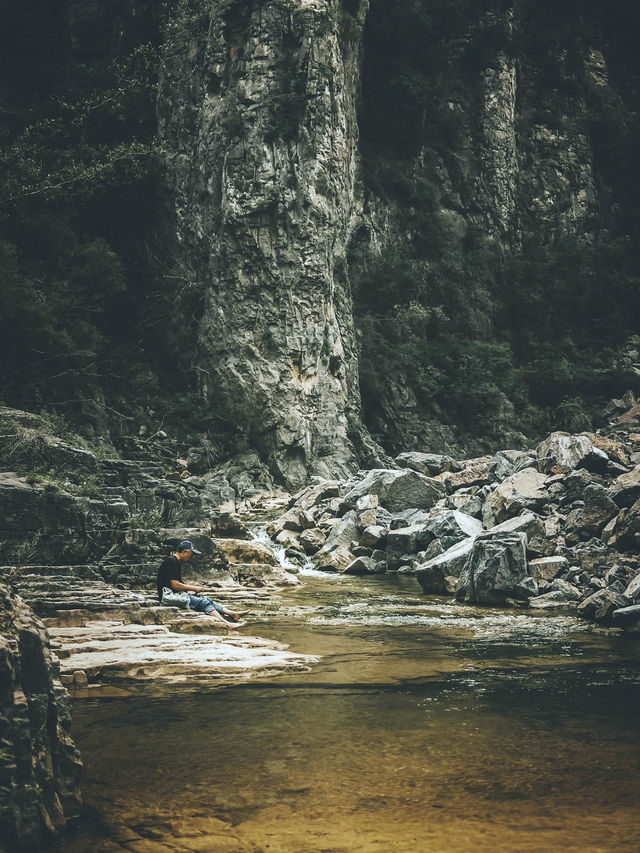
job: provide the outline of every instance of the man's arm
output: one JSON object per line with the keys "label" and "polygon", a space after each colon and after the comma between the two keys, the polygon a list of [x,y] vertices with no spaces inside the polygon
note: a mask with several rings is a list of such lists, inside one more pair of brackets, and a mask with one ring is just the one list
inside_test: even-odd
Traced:
{"label": "man's arm", "polygon": [[204,588],[201,586],[193,583],[189,584],[182,583],[182,582],[175,579],[171,579],[170,582],[171,589],[175,591],[199,592]]}

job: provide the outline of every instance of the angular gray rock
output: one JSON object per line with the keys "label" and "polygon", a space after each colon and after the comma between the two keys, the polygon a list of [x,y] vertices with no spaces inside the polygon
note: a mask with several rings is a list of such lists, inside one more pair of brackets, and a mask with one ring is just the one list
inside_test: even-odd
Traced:
{"label": "angular gray rock", "polygon": [[579,604],[577,609],[580,616],[602,622],[606,622],[610,620],[615,610],[624,608],[633,603],[623,595],[613,591],[608,588],[605,588],[597,591],[585,599]]}
{"label": "angular gray rock", "polygon": [[631,507],[620,510],[619,514],[606,525],[602,532],[601,537],[609,546],[621,551],[640,552],[640,498]]}
{"label": "angular gray rock", "polygon": [[635,604],[630,606],[614,610],[611,617],[614,625],[620,627],[637,629],[640,625],[640,604]]}
{"label": "angular gray rock", "polygon": [[485,531],[481,536],[497,536],[502,534],[524,532],[527,537],[527,552],[533,554],[547,554],[554,549],[555,545],[548,538],[543,521],[536,513],[526,512],[519,516],[509,519],[494,526]]}
{"label": "angular gray rock", "polygon": [[433,512],[424,527],[431,537],[440,540],[444,551],[468,537],[476,536],[482,532],[482,525],[479,520],[457,510],[442,510]]}
{"label": "angular gray rock", "polygon": [[431,561],[420,566],[415,569],[415,574],[424,592],[428,594],[443,594],[447,592],[447,588],[443,566]]}
{"label": "angular gray rock", "polygon": [[549,589],[551,591],[556,591],[562,593],[569,601],[578,601],[582,597],[579,589],[574,585],[564,580],[556,578],[551,583]]}
{"label": "angular gray rock", "polygon": [[389,531],[386,538],[386,548],[389,567],[393,568],[397,566],[401,557],[406,554],[415,554],[427,547],[434,538],[430,531],[421,525],[415,525],[410,527],[400,528]]}
{"label": "angular gray rock", "polygon": [[470,537],[455,545],[443,553],[432,558],[416,567],[416,577],[425,592],[439,592],[444,590],[439,588],[434,589],[434,585],[438,583],[438,579],[442,578],[442,584],[447,576],[458,576],[462,570],[472,550],[474,540]]}
{"label": "angular gray rock", "polygon": [[539,469],[544,473],[568,473],[578,468],[583,467],[592,470],[603,470],[606,466],[608,458],[605,452],[595,447],[588,435],[584,434],[574,435],[564,432],[555,432],[537,446],[537,450]]}
{"label": "angular gray rock", "polygon": [[521,601],[530,599],[539,595],[539,588],[537,580],[533,577],[530,576],[525,578],[513,586],[512,597],[515,599]]}
{"label": "angular gray rock", "polygon": [[370,557],[363,556],[357,558],[350,563],[347,567],[342,570],[342,574],[359,576],[379,573],[378,572],[378,563]]}
{"label": "angular gray rock", "polygon": [[617,477],[611,489],[611,495],[616,504],[620,507],[627,507],[632,505],[636,500],[640,499],[640,465],[636,465],[634,469]]}
{"label": "angular gray rock", "polygon": [[569,562],[567,558],[563,556],[556,555],[534,559],[529,561],[529,568],[532,576],[537,580],[550,580],[556,577],[558,573],[569,566]]}
{"label": "angular gray rock", "polygon": [[529,467],[535,463],[535,452],[531,452],[515,450],[505,450],[496,453],[491,471],[492,479],[502,482],[505,479],[523,468]]}
{"label": "angular gray rock", "polygon": [[300,536],[300,543],[304,549],[306,554],[311,555],[316,553],[325,543],[327,536],[325,532],[317,528],[312,528],[304,531]]}
{"label": "angular gray rock", "polygon": [[368,494],[377,495],[382,506],[392,513],[402,511],[409,508],[429,509],[444,495],[444,489],[438,481],[408,469],[400,470],[373,469],[353,488],[342,498],[342,508],[346,510],[353,509],[359,499]]}
{"label": "angular gray rock", "polygon": [[386,541],[387,529],[379,525],[374,525],[365,528],[360,537],[359,544],[366,547],[377,548],[382,547]]}
{"label": "angular gray rock", "polygon": [[533,510],[541,508],[549,499],[549,494],[545,486],[547,477],[531,467],[511,475],[504,479],[492,494],[489,500],[496,521],[500,522],[516,515],[525,510]]}
{"label": "angular gray rock", "polygon": [[576,599],[567,595],[563,590],[552,590],[541,595],[530,598],[528,604],[531,609],[549,609],[574,608],[576,604]]}
{"label": "angular gray rock", "polygon": [[583,496],[584,505],[580,519],[581,526],[593,535],[598,535],[606,524],[618,513],[618,506],[611,498],[607,489],[597,484],[590,484],[584,489]]}
{"label": "angular gray rock", "polygon": [[640,571],[630,582],[627,587],[624,594],[628,598],[636,604],[640,604]]}
{"label": "angular gray rock", "polygon": [[329,571],[338,571],[347,567],[353,560],[354,556],[351,551],[351,543],[358,540],[359,533],[356,521],[356,513],[352,511],[346,513],[331,529],[324,544],[314,556],[314,562],[318,568]]}
{"label": "angular gray rock", "polygon": [[476,485],[481,486],[489,483],[491,479],[491,471],[493,463],[493,457],[486,456],[484,457],[479,457],[465,461],[463,469],[454,473],[446,472],[438,476],[446,486],[447,492],[450,494],[460,488],[472,486]]}
{"label": "angular gray rock", "polygon": [[452,457],[447,455],[428,453],[414,452],[401,453],[393,460],[402,468],[409,468],[425,475],[432,477],[447,471],[452,471],[459,467]]}
{"label": "angular gray rock", "polygon": [[456,586],[456,599],[467,603],[488,604],[502,604],[507,597],[513,596],[515,588],[529,575],[526,554],[526,536],[522,533],[513,533],[487,538],[478,537],[473,544],[472,549]]}

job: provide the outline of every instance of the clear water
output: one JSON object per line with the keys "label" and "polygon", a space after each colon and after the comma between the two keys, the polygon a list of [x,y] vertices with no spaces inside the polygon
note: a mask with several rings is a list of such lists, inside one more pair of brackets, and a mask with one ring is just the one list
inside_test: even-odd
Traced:
{"label": "clear water", "polygon": [[61,848],[68,851],[252,851],[311,853],[318,851],[424,851],[431,853],[640,851],[640,747],[640,642],[566,617],[497,610],[477,610],[422,596],[414,579],[385,577],[368,580],[306,575],[304,589],[287,591],[282,600],[253,615],[250,631],[289,643],[294,650],[324,656],[310,672],[239,685],[130,689],[130,695],[75,701],[74,734],[85,757],[85,812]]}

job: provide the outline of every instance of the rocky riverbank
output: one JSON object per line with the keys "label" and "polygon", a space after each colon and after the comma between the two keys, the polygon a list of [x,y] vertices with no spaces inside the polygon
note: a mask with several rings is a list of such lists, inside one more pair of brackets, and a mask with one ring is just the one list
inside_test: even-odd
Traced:
{"label": "rocky riverbank", "polygon": [[215,598],[254,609],[254,618],[262,618],[277,603],[280,588],[299,584],[301,567],[358,575],[398,572],[415,576],[423,593],[454,596],[457,602],[545,610],[567,609],[600,623],[636,631],[640,625],[640,406],[630,394],[622,401],[611,401],[608,426],[595,433],[554,433],[532,450],[505,450],[471,460],[420,452],[401,453],[384,468],[359,471],[344,481],[315,478],[293,497],[276,489],[266,468],[251,453],[210,469],[196,447],[181,455],[171,453],[166,435],[153,443],[130,439],[98,449],[56,434],[37,415],[1,409],[5,470],[0,473],[0,541],[3,612],[3,774],[12,798],[2,815],[8,835],[25,847],[59,828],[77,807],[80,760],[70,737],[66,685],[75,695],[87,695],[99,685],[140,681],[231,680],[308,668],[316,659],[246,631],[227,638],[205,617],[159,606],[154,592],[157,563],[181,539],[190,537],[204,554],[189,570]]}
{"label": "rocky riverbank", "polygon": [[365,470],[346,482],[317,482],[293,497],[288,511],[270,525],[270,533],[284,546],[290,559],[310,558],[318,569],[366,575],[391,571],[414,573],[425,593],[454,595],[459,602],[543,609],[568,609],[600,623],[634,629],[640,623],[640,407],[629,394],[627,411],[617,399],[610,404],[611,423],[599,432],[574,435],[556,431],[532,450],[503,450],[493,455],[460,461],[444,455],[410,452],[397,455],[394,469]]}

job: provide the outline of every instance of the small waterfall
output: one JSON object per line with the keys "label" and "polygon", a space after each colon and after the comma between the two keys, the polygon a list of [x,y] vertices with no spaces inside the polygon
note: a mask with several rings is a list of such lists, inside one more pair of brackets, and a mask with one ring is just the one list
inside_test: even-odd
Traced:
{"label": "small waterfall", "polygon": [[307,573],[308,570],[312,569],[312,564],[307,556],[302,566],[289,560],[286,555],[286,548],[273,540],[267,532],[266,524],[260,522],[256,522],[252,525],[247,525],[252,539],[268,547],[272,552],[278,561],[279,565],[284,569],[288,571]]}

